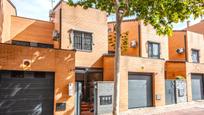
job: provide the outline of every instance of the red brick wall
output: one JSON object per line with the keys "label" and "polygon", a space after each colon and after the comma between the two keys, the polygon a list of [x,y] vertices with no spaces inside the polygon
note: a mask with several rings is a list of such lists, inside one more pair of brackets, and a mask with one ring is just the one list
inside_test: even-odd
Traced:
{"label": "red brick wall", "polygon": [[54,24],[50,22],[37,20],[25,18],[23,17],[12,16],[11,19],[11,39],[16,40],[23,41],[36,42],[40,43],[53,44],[53,39],[52,35],[54,28]]}
{"label": "red brick wall", "polygon": [[[143,73],[152,73],[153,81],[153,105],[156,106],[161,106],[165,105],[165,74],[164,70],[165,70],[164,66],[165,62],[164,60],[154,59],[142,58],[126,56],[121,56],[121,61],[120,72],[121,76],[120,85],[120,111],[127,111],[128,109],[128,72]],[[114,80],[114,57],[112,56],[104,56],[104,80],[105,80],[109,81]],[[161,96],[161,100],[156,100],[155,97],[156,95],[160,95]]]}
{"label": "red brick wall", "polygon": [[181,76],[185,78],[186,78],[186,63],[184,62],[179,62],[174,61],[170,62],[166,62],[165,65],[166,77],[165,75],[166,79],[176,79],[177,76]]}
{"label": "red brick wall", "polygon": [[[76,66],[79,67],[87,67],[102,68],[103,66],[103,60],[102,58],[103,54],[108,53],[108,34],[107,30],[108,30],[106,13],[96,9],[91,8],[87,9],[83,9],[82,7],[73,7],[69,6],[66,2],[62,2],[61,6],[58,6],[62,8],[62,41],[61,48],[64,49],[73,49],[73,43],[71,35],[70,30],[75,30],[88,32],[92,33],[93,39],[92,51],[77,51],[76,54]],[[57,18],[56,20],[53,22],[57,22]]]}
{"label": "red brick wall", "polygon": [[168,43],[169,47],[169,60],[181,60],[185,61],[186,57],[185,52],[181,54],[179,54],[175,51],[179,48],[184,48],[186,51],[185,44],[185,40],[184,35],[187,33],[184,31],[174,31],[172,36],[169,37],[169,45]]}
{"label": "red brick wall", "polygon": [[[139,35],[138,37],[139,31],[138,29],[139,23],[137,20],[131,20],[129,21],[123,21],[121,27],[121,32],[123,33],[127,32],[129,33],[128,38],[128,50],[126,52],[125,51],[123,55],[132,56],[139,56],[139,47],[140,47],[138,43],[139,43]],[[112,34],[114,30],[115,23],[109,23],[108,26],[109,30],[110,28],[112,32],[109,32],[109,34]],[[137,43],[137,47],[135,48],[131,48],[130,45],[131,41],[133,41],[134,39]],[[108,50],[110,51],[114,51],[114,48],[109,44]]]}
{"label": "red brick wall", "polygon": [[[44,71],[55,72],[55,88],[54,93],[55,91],[54,104],[54,111],[53,111],[55,115],[63,115],[61,114],[69,115],[73,115],[74,113],[74,106],[75,108],[74,101],[74,96],[68,96],[69,92],[68,91],[68,84],[71,83],[75,84],[75,70],[74,72],[75,66],[75,53],[74,51],[62,50],[51,49],[39,48],[29,47],[17,46],[5,44],[0,44],[0,70],[6,70],[37,71]],[[62,103],[66,102],[66,110],[64,111],[57,112],[55,106],[56,108],[56,103]],[[31,62],[30,66],[26,66],[22,63],[24,59],[28,60]]]}

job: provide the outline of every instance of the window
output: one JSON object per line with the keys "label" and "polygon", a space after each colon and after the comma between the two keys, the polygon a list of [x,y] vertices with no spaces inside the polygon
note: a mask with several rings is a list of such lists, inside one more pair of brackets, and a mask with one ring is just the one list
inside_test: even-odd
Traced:
{"label": "window", "polygon": [[197,63],[199,62],[199,50],[196,50],[192,49],[192,62]]}
{"label": "window", "polygon": [[37,42],[37,47],[46,48],[52,48],[55,47],[51,44],[38,43]]}
{"label": "window", "polygon": [[158,43],[148,42],[148,57],[155,58],[160,58],[160,44]]}
{"label": "window", "polygon": [[20,41],[12,40],[12,44],[14,45],[27,46],[35,47],[46,48],[53,48],[54,47],[53,44],[48,44],[40,43],[30,42]]}
{"label": "window", "polygon": [[30,43],[29,42],[21,41],[12,40],[12,44],[15,45],[26,46],[30,46]]}
{"label": "window", "polygon": [[91,51],[92,49],[92,33],[83,32],[79,31],[75,31],[73,32],[74,34],[74,49],[78,50]]}

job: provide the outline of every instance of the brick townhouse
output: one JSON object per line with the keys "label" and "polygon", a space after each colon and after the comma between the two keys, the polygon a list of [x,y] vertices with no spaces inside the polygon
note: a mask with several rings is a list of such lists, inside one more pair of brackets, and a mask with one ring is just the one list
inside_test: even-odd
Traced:
{"label": "brick townhouse", "polygon": [[[120,105],[120,111],[127,111],[128,109],[140,107],[162,106],[165,105],[165,92],[164,85],[165,74],[164,70],[165,60],[168,60],[168,36],[158,36],[153,28],[149,25],[145,26],[142,21],[134,20],[124,20],[122,23],[122,32],[128,32],[128,49],[121,57],[121,68],[120,72],[121,72]],[[104,80],[113,80],[114,59],[114,55],[104,55]],[[113,34],[111,33],[114,32],[115,22],[109,22],[108,25],[109,29],[109,34]],[[113,48],[109,45],[109,52],[113,52]]]}
{"label": "brick townhouse", "polygon": [[169,59],[166,63],[166,79],[177,79],[178,75],[182,77],[186,80],[187,84],[187,100],[189,101],[196,100],[200,100],[204,98],[203,90],[204,76],[203,78],[204,70],[203,72],[204,66],[204,60],[203,55],[204,57],[204,51],[203,47],[204,43],[204,21],[202,21],[198,23],[187,27],[186,29],[173,32],[173,36],[169,38]]}
{"label": "brick townhouse", "polygon": [[[94,108],[94,100],[93,85],[95,81],[113,81],[114,77],[114,50],[108,42],[108,35],[113,33],[115,22],[111,22],[107,23],[107,17],[105,12],[90,8],[86,10],[80,7],[70,7],[64,1],[60,1],[50,12],[50,21],[44,21],[17,16],[16,7],[8,0],[1,0],[0,15],[0,97],[0,113],[5,115],[14,113],[23,114],[33,113],[34,114],[65,115],[74,114],[77,107],[76,102],[75,84],[81,83],[81,92],[80,105],[82,113],[85,111],[92,111]],[[149,25],[144,25],[142,21],[136,20],[124,20],[122,24],[122,32],[129,32],[128,37],[128,49],[121,57],[121,61],[120,102],[120,111],[124,112],[129,109],[141,107],[161,106],[165,105],[165,79],[175,79],[177,75],[182,75],[187,79],[190,79],[191,73],[200,73],[203,67],[201,63],[190,63],[198,58],[196,58],[198,51],[202,55],[201,48],[202,44],[201,40],[203,36],[198,33],[191,31],[181,31],[181,36],[176,39],[168,39],[168,36],[158,36],[153,28]],[[187,53],[177,54],[176,49],[181,48],[187,48],[189,49]],[[192,94],[189,86],[188,100],[191,101]],[[192,48],[195,49],[194,56],[193,60],[190,53]],[[189,38],[183,41],[185,32]],[[177,40],[183,43],[178,43],[172,40]],[[191,87],[191,81],[188,80],[188,83]],[[199,62],[203,62],[200,56]],[[173,37],[177,36],[175,32]],[[196,43],[193,46],[192,41]]]}

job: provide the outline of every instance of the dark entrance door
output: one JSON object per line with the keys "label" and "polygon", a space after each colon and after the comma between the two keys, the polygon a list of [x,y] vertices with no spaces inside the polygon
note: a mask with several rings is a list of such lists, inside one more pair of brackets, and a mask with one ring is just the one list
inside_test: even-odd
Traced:
{"label": "dark entrance door", "polygon": [[151,75],[134,74],[129,74],[128,81],[128,108],[130,108],[145,107],[152,106],[152,79]]}
{"label": "dark entrance door", "polygon": [[53,110],[54,90],[54,74],[52,73],[38,72],[33,72],[13,71],[0,71],[0,115],[51,115],[53,114]]}
{"label": "dark entrance door", "polygon": [[81,109],[82,113],[84,111],[88,111],[93,112],[94,106],[94,82],[97,81],[102,81],[103,79],[103,73],[102,69],[83,68],[77,68],[76,71],[76,82],[78,82],[82,84],[82,88],[81,101],[80,99],[81,105]]}
{"label": "dark entrance door", "polygon": [[199,100],[203,99],[204,96],[202,95],[204,95],[203,90],[204,92],[203,88],[204,84],[203,86],[203,76],[198,74],[192,74],[191,78],[192,90],[192,100]]}
{"label": "dark entrance door", "polygon": [[173,104],[177,103],[176,102],[175,87],[175,80],[165,80],[165,95],[166,105]]}

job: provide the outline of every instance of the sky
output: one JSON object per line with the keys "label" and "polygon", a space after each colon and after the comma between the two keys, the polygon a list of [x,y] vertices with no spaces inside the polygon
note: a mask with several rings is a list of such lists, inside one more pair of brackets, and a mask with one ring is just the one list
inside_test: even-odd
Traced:
{"label": "sky", "polygon": [[[60,1],[58,0],[11,0],[14,5],[16,6],[17,10],[17,15],[20,16],[31,18],[43,20],[49,20],[49,10],[52,8],[51,1],[54,1],[54,6]],[[186,27],[186,20],[185,22],[176,24],[172,24],[174,25],[174,30],[180,30]],[[195,20],[192,18],[191,17],[190,22],[191,20],[190,25],[196,24],[196,23],[200,22],[200,18],[199,18]],[[107,19],[110,21],[114,20],[115,17],[113,16],[111,16]]]}

